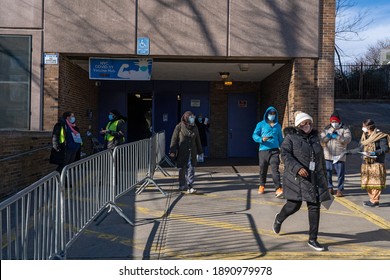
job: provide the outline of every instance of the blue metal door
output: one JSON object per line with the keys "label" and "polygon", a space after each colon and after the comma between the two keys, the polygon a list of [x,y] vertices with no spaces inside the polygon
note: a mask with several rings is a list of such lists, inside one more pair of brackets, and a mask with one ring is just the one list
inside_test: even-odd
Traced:
{"label": "blue metal door", "polygon": [[228,96],[228,157],[257,157],[257,144],[253,141],[252,136],[254,130],[257,123],[256,116],[257,118],[256,107],[257,109],[256,94],[254,93],[230,93]]}

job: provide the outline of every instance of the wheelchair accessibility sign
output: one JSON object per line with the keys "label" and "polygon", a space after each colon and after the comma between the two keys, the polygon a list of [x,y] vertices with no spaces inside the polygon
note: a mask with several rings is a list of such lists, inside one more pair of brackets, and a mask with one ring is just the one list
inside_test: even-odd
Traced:
{"label": "wheelchair accessibility sign", "polygon": [[149,47],[150,43],[149,38],[145,37],[139,37],[141,38],[137,38],[137,55],[149,55]]}

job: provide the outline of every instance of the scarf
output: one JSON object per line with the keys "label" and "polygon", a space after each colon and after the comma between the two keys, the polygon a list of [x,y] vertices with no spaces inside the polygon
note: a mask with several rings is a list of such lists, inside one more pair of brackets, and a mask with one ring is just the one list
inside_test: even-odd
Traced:
{"label": "scarf", "polygon": [[[376,129],[367,137],[366,133],[363,133],[361,139],[361,144],[364,146],[363,151],[366,152],[374,152],[376,149],[375,142],[378,141],[384,137],[387,137],[387,134],[384,133]],[[376,161],[375,159],[364,157],[364,161],[369,164],[375,163]]]}
{"label": "scarf", "polygon": [[369,135],[369,137],[366,136],[366,133],[363,133],[361,139],[361,144],[365,146],[367,146],[374,143],[379,140],[387,136],[388,135],[376,129]]}
{"label": "scarf", "polygon": [[80,133],[73,128],[77,125],[70,123],[71,122],[67,119],[66,118],[66,122],[69,127],[74,134],[74,135],[78,135]]}

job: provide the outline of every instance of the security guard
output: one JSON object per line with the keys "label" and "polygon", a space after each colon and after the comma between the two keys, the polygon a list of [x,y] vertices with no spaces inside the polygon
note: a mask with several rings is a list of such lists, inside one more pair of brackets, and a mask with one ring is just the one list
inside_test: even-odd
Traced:
{"label": "security guard", "polygon": [[108,116],[109,121],[106,127],[106,129],[101,129],[100,134],[104,135],[105,145],[105,147],[109,149],[113,149],[117,146],[122,144],[125,143],[126,126],[126,122],[127,118],[121,115],[119,111],[114,109],[111,109]]}

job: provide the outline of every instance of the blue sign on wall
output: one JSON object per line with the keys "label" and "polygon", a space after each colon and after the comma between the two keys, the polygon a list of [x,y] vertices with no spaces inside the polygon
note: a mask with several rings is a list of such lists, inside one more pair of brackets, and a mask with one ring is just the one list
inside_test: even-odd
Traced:
{"label": "blue sign on wall", "polygon": [[127,59],[105,58],[89,58],[89,79],[108,80],[150,80],[151,76],[152,66],[152,59]]}
{"label": "blue sign on wall", "polygon": [[149,38],[145,37],[139,37],[141,38],[137,38],[137,55],[149,55]]}

